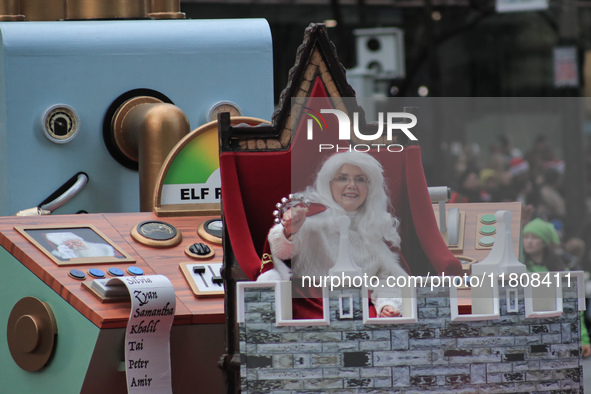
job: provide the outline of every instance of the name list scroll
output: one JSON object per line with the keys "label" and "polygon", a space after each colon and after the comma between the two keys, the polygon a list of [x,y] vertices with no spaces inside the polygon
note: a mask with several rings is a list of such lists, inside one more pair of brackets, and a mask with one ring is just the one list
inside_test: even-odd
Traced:
{"label": "name list scroll", "polygon": [[175,304],[176,300],[173,286],[167,277],[160,275],[151,276],[112,278],[107,285],[117,281],[123,283],[129,291],[132,305],[129,321],[126,329],[125,348],[125,359],[128,393],[172,393],[170,353],[170,333],[174,317]]}

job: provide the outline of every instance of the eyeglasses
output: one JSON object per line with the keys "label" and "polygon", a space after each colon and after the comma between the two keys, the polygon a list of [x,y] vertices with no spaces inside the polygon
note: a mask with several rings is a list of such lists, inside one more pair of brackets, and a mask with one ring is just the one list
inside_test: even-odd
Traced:
{"label": "eyeglasses", "polygon": [[334,178],[330,181],[333,181],[339,184],[346,185],[353,181],[355,185],[364,185],[369,184],[369,180],[364,176],[360,175],[353,178],[343,175],[339,175]]}

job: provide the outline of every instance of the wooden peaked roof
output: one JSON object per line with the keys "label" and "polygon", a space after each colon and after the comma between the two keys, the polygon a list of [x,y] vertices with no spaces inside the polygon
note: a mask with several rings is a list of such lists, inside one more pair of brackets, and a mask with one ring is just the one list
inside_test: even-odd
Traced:
{"label": "wooden peaked roof", "polygon": [[295,64],[290,71],[287,85],[280,95],[279,107],[273,114],[272,124],[255,126],[242,125],[232,126],[230,122],[230,117],[228,113],[219,114],[220,146],[220,151],[262,151],[285,150],[289,148],[295,132],[292,125],[298,125],[302,108],[310,97],[327,97],[331,100],[333,107],[347,113],[360,112],[360,118],[364,120],[363,110],[357,105],[355,100],[341,100],[345,97],[355,97],[355,90],[347,83],[345,67],[339,62],[335,46],[329,39],[325,25],[312,23],[306,28],[303,42],[298,49]]}

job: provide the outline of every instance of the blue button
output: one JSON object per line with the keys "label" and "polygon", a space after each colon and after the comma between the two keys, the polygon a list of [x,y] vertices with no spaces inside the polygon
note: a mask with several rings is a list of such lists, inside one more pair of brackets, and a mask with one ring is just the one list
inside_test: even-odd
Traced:
{"label": "blue button", "polygon": [[82,280],[86,278],[86,274],[83,272],[79,270],[75,269],[71,269],[68,274],[73,278],[76,279]]}
{"label": "blue button", "polygon": [[141,268],[132,266],[127,269],[128,273],[132,275],[139,276],[144,274],[144,272]]}
{"label": "blue button", "polygon": [[109,274],[110,274],[113,276],[124,276],[124,271],[118,268],[114,267],[108,270]]}
{"label": "blue button", "polygon": [[95,278],[104,278],[105,276],[105,272],[99,269],[93,268],[88,271],[89,275]]}

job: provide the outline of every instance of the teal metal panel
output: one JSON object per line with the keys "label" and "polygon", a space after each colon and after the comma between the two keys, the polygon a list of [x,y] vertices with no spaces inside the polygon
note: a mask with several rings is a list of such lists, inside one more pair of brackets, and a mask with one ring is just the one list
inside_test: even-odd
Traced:
{"label": "teal metal panel", "polygon": [[[2,274],[0,278],[0,286],[2,297],[0,304],[0,356],[0,381],[2,385],[0,391],[8,393],[54,393],[58,394],[80,393],[99,333],[99,328],[81,314],[3,248],[0,248],[0,266]],[[45,368],[37,372],[28,372],[21,369],[13,360],[10,354],[6,337],[6,329],[9,316],[12,309],[16,302],[25,297],[35,297],[49,304],[55,316],[58,328],[58,333],[54,354]]]}
{"label": "teal metal panel", "polygon": [[6,78],[4,62],[5,57],[4,54],[4,46],[2,43],[3,38],[1,28],[0,31],[0,212],[8,212],[8,186],[7,155],[3,153],[6,152],[6,133],[1,131],[6,129],[6,99],[5,92]]}

